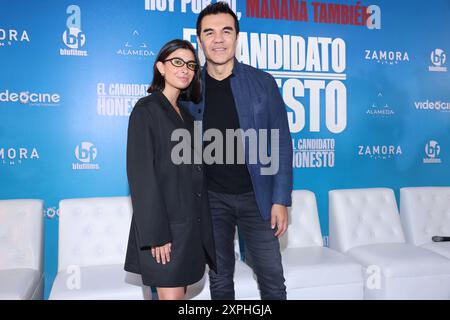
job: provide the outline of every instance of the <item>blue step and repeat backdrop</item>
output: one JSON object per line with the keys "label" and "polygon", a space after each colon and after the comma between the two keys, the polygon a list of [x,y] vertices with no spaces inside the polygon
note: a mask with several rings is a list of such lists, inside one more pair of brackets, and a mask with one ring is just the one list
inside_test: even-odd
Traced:
{"label": "blue step and repeat backdrop", "polygon": [[[313,190],[317,197],[323,236],[328,234],[328,191],[336,188],[388,187],[396,190],[405,186],[450,185],[450,71],[447,57],[450,53],[450,0],[414,1],[398,0],[372,1],[230,0],[230,4],[240,18],[239,60],[271,73],[277,81],[286,105],[294,149],[294,188]],[[210,0],[98,0],[92,1],[40,0],[0,0],[0,199],[39,198],[45,200],[45,294],[47,298],[57,269],[58,208],[59,200],[68,198],[128,195],[125,152],[128,118],[136,101],[143,96],[152,77],[152,66],[159,47],[172,38],[184,38],[196,45],[195,29],[197,14]]]}

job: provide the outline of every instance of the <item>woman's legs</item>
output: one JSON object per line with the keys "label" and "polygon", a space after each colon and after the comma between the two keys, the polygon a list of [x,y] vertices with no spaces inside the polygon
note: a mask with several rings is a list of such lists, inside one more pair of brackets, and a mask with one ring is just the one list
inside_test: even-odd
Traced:
{"label": "woman's legs", "polygon": [[171,288],[157,288],[158,299],[161,300],[183,300],[185,296],[186,288],[187,287],[175,287]]}

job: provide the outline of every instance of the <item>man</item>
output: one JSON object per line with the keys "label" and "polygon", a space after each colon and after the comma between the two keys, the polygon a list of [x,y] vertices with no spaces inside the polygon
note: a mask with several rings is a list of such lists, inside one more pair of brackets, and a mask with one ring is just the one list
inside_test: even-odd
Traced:
{"label": "man", "polygon": [[[217,260],[217,273],[210,270],[210,287],[212,299],[235,299],[233,278],[235,262],[234,249],[234,237],[236,225],[244,240],[248,257],[257,276],[262,299],[286,299],[286,290],[278,238],[284,234],[287,228],[288,220],[287,206],[291,206],[292,176],[292,148],[285,106],[275,81],[271,75],[247,65],[239,63],[235,58],[239,29],[239,24],[235,14],[226,3],[220,2],[208,5],[198,16],[197,25],[197,42],[206,55],[206,65],[202,72],[204,99],[198,104],[191,104],[187,107],[195,118],[202,121],[204,133],[209,129],[219,130],[224,136],[227,129],[257,130],[262,129],[279,131],[279,139],[274,145],[264,147],[267,154],[276,154],[279,164],[278,170],[270,175],[262,174],[264,163],[250,163],[246,157],[245,163],[239,164],[236,159],[237,147],[233,150],[224,148],[223,160],[227,158],[225,154],[234,152],[234,162],[230,164],[210,164],[205,166],[208,188],[208,194],[213,223]],[[248,156],[249,146],[244,145],[245,151]]]}

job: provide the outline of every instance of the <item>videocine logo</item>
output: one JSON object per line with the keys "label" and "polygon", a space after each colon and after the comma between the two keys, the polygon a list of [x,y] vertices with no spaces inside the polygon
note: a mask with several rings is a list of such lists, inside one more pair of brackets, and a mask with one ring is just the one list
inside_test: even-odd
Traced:
{"label": "videocine logo", "polygon": [[81,29],[81,11],[78,5],[71,5],[67,7],[66,13],[70,15],[67,19],[66,24],[67,28],[62,35],[62,39],[64,43],[69,49],[63,48],[65,49],[60,48],[60,55],[65,56],[88,56],[87,51],[83,50],[78,50],[85,45],[86,39],[85,35]]}
{"label": "videocine logo", "polygon": [[446,56],[445,52],[441,49],[438,48],[431,52],[430,58],[433,65],[429,67],[429,71],[432,72],[447,72],[447,67],[444,66],[446,62]]}
{"label": "videocine logo", "polygon": [[4,91],[0,91],[0,102],[19,102],[20,104],[32,106],[59,106],[61,99],[60,95],[55,93],[37,93],[28,91],[14,92],[10,92],[8,89]]}
{"label": "videocine logo", "polygon": [[440,158],[439,159],[440,151],[441,151],[440,146],[438,142],[434,140],[430,140],[426,145],[425,148],[425,152],[426,158],[423,159],[423,163],[428,164],[435,164],[440,163],[442,162]]}
{"label": "videocine logo", "polygon": [[426,101],[420,102],[414,102],[415,108],[419,110],[433,111],[450,112],[450,102],[434,101],[435,102],[427,100]]}
{"label": "videocine logo", "polygon": [[99,164],[93,162],[97,157],[98,151],[94,144],[90,142],[82,142],[76,146],[75,151],[75,157],[82,163],[72,163],[72,170],[99,170],[100,168]]}

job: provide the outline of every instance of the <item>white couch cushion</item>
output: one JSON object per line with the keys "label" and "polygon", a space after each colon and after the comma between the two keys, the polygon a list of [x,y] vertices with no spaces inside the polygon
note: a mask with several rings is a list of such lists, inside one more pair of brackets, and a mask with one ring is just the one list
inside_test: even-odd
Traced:
{"label": "white couch cushion", "polygon": [[[44,218],[43,211],[43,201],[32,199],[18,199],[14,200],[0,200],[0,269],[17,269],[28,268],[42,271],[43,257],[43,222]],[[0,281],[0,287],[2,286]]]}
{"label": "white couch cushion", "polygon": [[416,245],[422,245],[432,242],[432,236],[450,236],[450,187],[415,187],[413,188],[402,188],[400,192],[400,202],[401,206],[400,210],[401,218],[404,228],[407,241]]}
{"label": "white couch cushion", "polygon": [[421,246],[421,247],[439,254],[446,257],[450,259],[450,242],[434,242],[426,244],[425,244]]}
{"label": "white couch cushion", "polygon": [[20,269],[12,269],[0,270],[0,300],[24,300],[33,298],[33,295],[41,280],[42,275],[40,271],[32,269],[22,268]]}
{"label": "white couch cushion", "polygon": [[288,248],[282,252],[282,257],[284,274],[286,281],[287,290],[309,287],[331,286],[355,283],[362,283],[363,279],[361,266],[344,255],[328,248],[315,246],[314,247]]}
{"label": "white couch cushion", "polygon": [[70,265],[87,266],[117,264],[123,264],[125,260],[125,256],[131,222],[132,210],[130,197],[108,197],[104,198],[95,198],[75,199],[61,200],[60,205],[58,255],[58,271],[65,271],[66,267]]}
{"label": "white couch cushion", "polygon": [[140,300],[150,298],[150,289],[147,287],[143,287],[141,276],[124,271],[122,263],[116,265],[88,266],[79,268],[79,290],[77,287],[77,282],[73,280],[75,275],[78,271],[73,270],[69,272],[61,271],[57,273],[49,299],[52,300],[76,300],[80,299],[85,300]]}
{"label": "white couch cushion", "polygon": [[439,275],[450,275],[450,260],[423,248],[408,244],[394,243],[389,243],[385,244],[378,244],[355,247],[347,251],[346,254],[358,261],[366,268],[370,266],[378,266],[382,274],[386,277],[417,277]]}
{"label": "white couch cushion", "polygon": [[364,298],[363,291],[363,282],[356,283],[350,283],[339,285],[330,285],[315,287],[308,287],[293,289],[287,291],[287,299],[290,300],[361,300]]}
{"label": "white couch cushion", "polygon": [[391,189],[381,188],[372,188],[370,189],[359,189],[333,190],[329,192],[329,211],[330,236],[329,234],[330,247],[339,251],[344,252],[354,247],[363,246],[380,243],[404,243],[405,240],[402,228],[394,194]]}
{"label": "white couch cushion", "polygon": [[294,248],[316,246],[323,247],[323,241],[321,232],[315,195],[313,192],[306,190],[294,190],[292,193],[292,205],[289,210],[289,225],[287,231],[280,240],[280,246],[282,250],[285,248]]}
{"label": "white couch cushion", "polygon": [[[312,299],[319,296],[329,299],[336,299],[342,296],[362,299],[363,292],[362,290],[363,284],[362,270],[361,266],[342,254],[328,248],[323,247],[323,243],[315,195],[309,190],[294,190],[292,194],[292,206],[289,213],[289,226],[285,235],[280,239],[280,243],[284,273],[286,281],[288,299]],[[340,294],[336,294],[339,290]]]}

